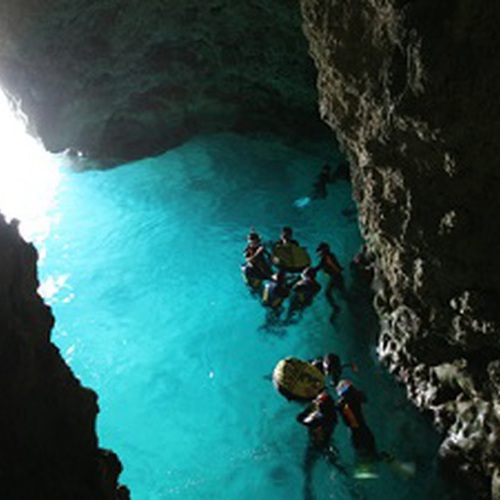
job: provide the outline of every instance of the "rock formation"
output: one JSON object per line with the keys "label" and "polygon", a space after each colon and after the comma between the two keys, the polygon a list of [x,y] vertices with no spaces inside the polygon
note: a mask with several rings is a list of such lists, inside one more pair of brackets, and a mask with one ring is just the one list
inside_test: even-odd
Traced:
{"label": "rock formation", "polygon": [[0,390],[2,405],[0,416],[0,498],[10,499],[97,500],[116,500],[128,498],[126,488],[117,486],[117,479],[121,469],[121,464],[114,453],[99,449],[95,432],[95,421],[98,410],[95,392],[81,386],[49,339],[54,320],[49,307],[44,304],[37,292],[36,250],[19,236],[15,220],[9,224],[0,215]]}
{"label": "rock formation", "polygon": [[87,157],[130,159],[162,152],[196,133],[225,130],[248,131],[255,130],[293,132],[298,136],[308,133],[331,134],[318,119],[314,66],[307,54],[307,43],[302,34],[300,10],[295,2],[274,3],[263,0],[185,0],[181,2],[174,0],[3,0],[0,6],[0,83],[29,117],[32,128],[50,151],[61,151],[67,148],[83,152]]}
{"label": "rock formation", "polygon": [[382,359],[407,386],[409,396],[420,407],[430,411],[446,437],[440,449],[446,464],[459,469],[473,486],[475,498],[500,495],[500,261],[497,256],[500,224],[499,171],[500,146],[496,136],[500,128],[500,107],[496,98],[500,67],[496,62],[500,40],[500,4],[493,2],[408,0],[300,0],[305,20],[304,27],[318,71],[321,116],[338,132],[339,140],[351,158],[355,195],[360,211],[360,223],[370,251],[376,256],[378,269],[375,305],[383,323],[378,350]]}
{"label": "rock formation", "polygon": [[[500,39],[500,3],[491,1],[452,0],[301,0],[304,27],[318,72],[321,116],[336,132],[351,161],[353,184],[363,232],[377,265],[375,305],[383,323],[379,343],[379,355],[408,388],[408,394],[419,407],[431,412],[445,437],[441,450],[445,461],[473,484],[476,497],[500,497],[500,266],[496,253],[500,220],[498,157],[499,104],[496,97],[500,68],[496,62]],[[273,130],[304,133],[315,128],[313,71],[300,30],[299,9],[295,3],[265,1],[81,0],[2,0],[0,7],[0,82],[30,120],[30,124],[50,151],[70,149],[98,158],[134,158],[159,152],[196,133],[220,130]],[[3,412],[2,475],[9,478],[3,488],[28,487],[26,475],[65,498],[99,498],[94,421],[97,408],[94,394],[80,387],[49,341],[52,316],[36,295],[35,250],[21,241],[14,227],[0,223],[0,250],[3,259],[0,308],[5,327],[0,346],[3,373],[0,382],[8,410]],[[72,495],[77,483],[84,493]],[[107,469],[118,472],[118,462]]]}

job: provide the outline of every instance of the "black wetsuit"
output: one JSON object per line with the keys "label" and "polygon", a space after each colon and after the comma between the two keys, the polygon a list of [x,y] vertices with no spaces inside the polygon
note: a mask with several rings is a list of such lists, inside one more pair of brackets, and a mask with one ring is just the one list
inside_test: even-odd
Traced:
{"label": "black wetsuit", "polygon": [[320,257],[320,263],[315,267],[316,271],[323,270],[328,277],[328,281],[326,285],[325,292],[326,297],[329,303],[334,309],[338,310],[339,308],[334,299],[333,290],[337,289],[343,293],[345,293],[345,288],[344,279],[342,274],[343,268],[334,254],[329,251],[324,251],[319,253]]}
{"label": "black wetsuit", "polygon": [[[267,258],[268,254],[261,244],[257,247],[253,247],[249,245],[246,248],[244,253],[247,260],[245,267],[245,271],[247,275],[254,278],[263,279],[267,279],[271,277],[272,271],[270,264],[268,262]],[[254,259],[252,261],[248,261],[248,259],[252,258],[255,254],[261,248],[260,254]]]}
{"label": "black wetsuit", "polygon": [[310,440],[309,446],[306,448],[303,465],[304,469],[304,491],[303,498],[306,500],[311,500],[315,498],[313,489],[313,468],[316,461],[322,456],[346,475],[345,469],[338,462],[338,452],[335,447],[330,445],[331,437],[338,421],[335,403],[331,397],[327,396],[325,400],[318,402],[317,399],[296,417],[298,422],[308,427]]}
{"label": "black wetsuit", "polygon": [[320,290],[321,286],[316,280],[310,279],[301,279],[294,285],[292,289],[294,293],[293,298],[293,304],[294,308],[298,308],[310,305],[312,301],[315,296]]}
{"label": "black wetsuit", "polygon": [[290,289],[286,282],[279,283],[279,282],[274,281],[267,284],[264,293],[264,305],[269,306],[275,308],[280,306],[284,299],[288,297],[290,293]]}
{"label": "black wetsuit", "polygon": [[323,373],[326,377],[330,376],[332,380],[333,385],[336,386],[340,379],[342,372],[342,366],[340,357],[333,353],[329,353],[330,361],[330,366],[328,370],[325,370],[323,362],[324,358],[322,357],[316,358],[310,361],[310,363]]}
{"label": "black wetsuit", "polygon": [[330,396],[325,401],[319,404],[315,401],[297,416],[297,421],[302,424],[308,427],[311,444],[316,450],[328,450],[332,434],[338,421],[337,413],[334,401]]}
{"label": "black wetsuit", "polygon": [[376,459],[378,455],[376,447],[375,439],[370,429],[366,423],[362,411],[362,403],[366,401],[364,394],[351,385],[341,396],[338,401],[337,406],[338,410],[341,415],[344,422],[351,432],[351,442],[359,457],[366,459]]}

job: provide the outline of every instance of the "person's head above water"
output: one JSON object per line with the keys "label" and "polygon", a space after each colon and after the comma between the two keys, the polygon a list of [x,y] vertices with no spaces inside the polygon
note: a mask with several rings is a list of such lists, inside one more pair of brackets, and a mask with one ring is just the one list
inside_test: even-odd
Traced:
{"label": "person's head above water", "polygon": [[259,234],[253,231],[249,233],[249,234],[247,237],[247,241],[251,244],[259,244],[261,240]]}
{"label": "person's head above water", "polygon": [[321,253],[330,251],[330,245],[325,242],[321,242],[318,246],[316,250],[316,253]]}
{"label": "person's head above water", "polygon": [[287,226],[286,226],[282,228],[281,233],[281,238],[284,239],[288,239],[292,238],[293,234],[293,231],[291,227]]}
{"label": "person's head above water", "polygon": [[323,359],[323,367],[326,372],[329,373],[336,368],[339,364],[339,360],[338,356],[333,353],[328,353],[330,354],[325,355]]}

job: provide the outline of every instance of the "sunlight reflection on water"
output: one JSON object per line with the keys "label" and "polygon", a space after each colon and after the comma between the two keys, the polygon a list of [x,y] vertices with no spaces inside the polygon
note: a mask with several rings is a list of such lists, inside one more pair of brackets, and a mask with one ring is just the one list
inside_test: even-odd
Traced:
{"label": "sunlight reflection on water", "polygon": [[[16,117],[5,95],[0,90],[0,135],[2,139],[2,147],[0,151],[0,210],[8,220],[15,218],[21,221],[20,232],[25,239],[36,243],[38,247],[42,248],[41,243],[46,239],[52,224],[50,213],[55,203],[60,174],[55,157],[44,149],[40,142],[27,134],[25,124],[20,117]],[[40,254],[40,259],[44,258],[43,249]]]}

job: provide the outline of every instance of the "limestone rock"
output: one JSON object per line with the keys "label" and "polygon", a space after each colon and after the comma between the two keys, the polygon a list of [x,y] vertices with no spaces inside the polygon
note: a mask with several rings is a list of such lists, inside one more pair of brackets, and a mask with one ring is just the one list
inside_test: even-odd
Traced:
{"label": "limestone rock", "polygon": [[331,135],[318,119],[314,66],[307,52],[307,43],[302,34],[300,8],[295,2],[274,3],[263,0],[182,0],[84,0],[3,0],[0,9],[0,81],[28,116],[32,127],[50,151],[61,151],[70,148],[83,152],[86,157],[111,158],[137,158],[161,152],[198,133],[225,130],[250,131],[254,130],[294,132],[297,138],[315,132]]}
{"label": "limestone rock", "polygon": [[336,132],[351,161],[352,176],[362,229],[370,251],[376,256],[377,272],[376,308],[383,322],[378,348],[381,358],[408,387],[408,394],[420,408],[431,411],[446,436],[440,452],[473,483],[476,498],[491,496],[490,480],[500,465],[498,442],[500,423],[498,418],[500,341],[500,260],[497,255],[500,227],[499,169],[500,147],[497,137],[500,126],[500,105],[497,98],[500,73],[497,56],[500,45],[500,4],[494,2],[407,0],[336,1],[300,0],[305,20],[304,27],[318,71],[321,116]]}

